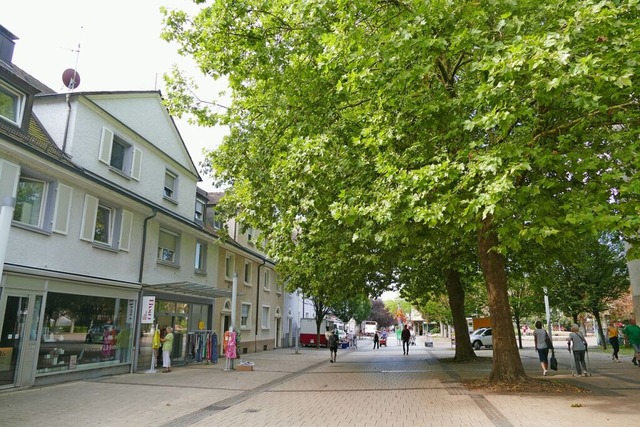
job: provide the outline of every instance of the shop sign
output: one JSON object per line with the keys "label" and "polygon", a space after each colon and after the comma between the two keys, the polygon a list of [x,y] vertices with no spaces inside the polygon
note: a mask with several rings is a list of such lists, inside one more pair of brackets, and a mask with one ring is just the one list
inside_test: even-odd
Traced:
{"label": "shop sign", "polygon": [[143,308],[141,320],[141,324],[152,324],[154,319],[155,296],[144,296],[143,299]]}

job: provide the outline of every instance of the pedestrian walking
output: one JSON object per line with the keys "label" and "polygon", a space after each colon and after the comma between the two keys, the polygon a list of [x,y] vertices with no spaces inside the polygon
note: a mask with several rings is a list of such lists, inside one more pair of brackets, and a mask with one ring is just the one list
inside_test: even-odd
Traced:
{"label": "pedestrian walking", "polygon": [[170,327],[166,327],[166,335],[161,340],[162,344],[163,364],[163,373],[171,372],[171,354],[173,346],[173,339],[174,337],[172,331],[174,330]]}
{"label": "pedestrian walking", "polygon": [[404,355],[408,355],[409,354],[409,350],[410,344],[409,343],[411,338],[411,334],[409,330],[407,325],[405,324],[402,331],[401,336],[403,349],[403,353]]}
{"label": "pedestrian walking", "polygon": [[640,366],[640,326],[637,325],[635,319],[630,319],[629,323],[623,329],[623,333],[628,339],[634,350],[634,356],[632,360],[632,363],[637,366]]}
{"label": "pedestrian walking", "polygon": [[379,348],[379,335],[377,331],[374,333],[373,340],[373,349]]}
{"label": "pedestrian walking", "polygon": [[608,327],[608,338],[609,342],[612,347],[613,351],[612,357],[612,361],[620,363],[618,355],[619,351],[619,333],[617,325],[615,321],[612,321]]}
{"label": "pedestrian walking", "polygon": [[338,338],[337,331],[334,329],[330,335],[328,341],[328,343],[330,351],[330,362],[333,363],[336,361],[338,345]]}
{"label": "pedestrian walking", "polygon": [[553,343],[549,335],[546,330],[542,328],[542,322],[538,320],[535,323],[535,328],[536,328],[533,332],[535,348],[538,353],[539,359],[543,372],[543,376],[546,376],[548,372],[548,357],[549,351],[553,349]]}
{"label": "pedestrian walking", "polygon": [[573,353],[576,369],[578,376],[588,376],[587,368],[585,360],[585,354],[587,350],[587,341],[579,330],[578,325],[574,324],[571,327],[571,333],[567,339],[568,351]]}

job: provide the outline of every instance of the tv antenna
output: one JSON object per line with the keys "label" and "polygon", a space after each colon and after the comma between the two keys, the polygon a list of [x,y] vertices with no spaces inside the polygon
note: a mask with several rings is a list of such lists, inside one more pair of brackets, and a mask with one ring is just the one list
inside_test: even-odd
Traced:
{"label": "tv antenna", "polygon": [[[77,70],[78,66],[80,51],[80,44],[79,42],[76,49],[70,49],[71,51],[76,53],[76,59],[75,68],[69,68],[64,71],[62,75],[62,80],[65,86],[71,91],[79,87],[80,83],[80,76]],[[81,25],[80,30],[84,29]]]}

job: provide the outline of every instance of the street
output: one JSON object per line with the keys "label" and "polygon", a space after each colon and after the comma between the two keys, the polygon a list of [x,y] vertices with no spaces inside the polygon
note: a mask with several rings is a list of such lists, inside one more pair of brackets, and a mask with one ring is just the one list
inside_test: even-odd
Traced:
{"label": "street", "polygon": [[[329,363],[328,349],[300,348],[297,354],[290,348],[245,355],[243,360],[254,362],[254,372],[224,371],[224,360],[215,365],[195,364],[175,368],[172,373],[137,373],[24,390],[0,393],[0,408],[4,424],[14,426],[73,426],[88,425],[199,426],[240,424],[250,426],[513,426],[635,425],[640,414],[637,397],[640,386],[640,370],[627,360],[622,363],[612,363],[608,355],[594,352],[590,357],[594,376],[583,378],[570,376],[568,351],[557,351],[560,368],[544,380],[562,380],[584,388],[585,392],[566,395],[547,395],[532,393],[497,393],[465,389],[462,382],[468,379],[487,378],[491,368],[491,350],[478,350],[479,362],[460,364],[451,362],[453,351],[448,339],[434,339],[434,347],[425,347],[423,336],[405,357],[394,336],[390,336],[388,346],[373,350],[371,339],[361,339],[357,350],[338,350],[337,363]],[[533,378],[542,378],[536,354],[530,346],[520,352],[526,372]]]}

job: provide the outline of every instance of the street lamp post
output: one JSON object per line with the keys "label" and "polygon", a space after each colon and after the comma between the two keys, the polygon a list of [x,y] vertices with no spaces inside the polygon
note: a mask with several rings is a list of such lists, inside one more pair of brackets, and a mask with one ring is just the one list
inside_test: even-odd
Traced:
{"label": "street lamp post", "polygon": [[549,303],[548,292],[546,287],[543,288],[544,294],[544,300],[545,306],[546,320],[547,328],[550,335],[552,338],[552,329],[550,313],[550,308]]}

